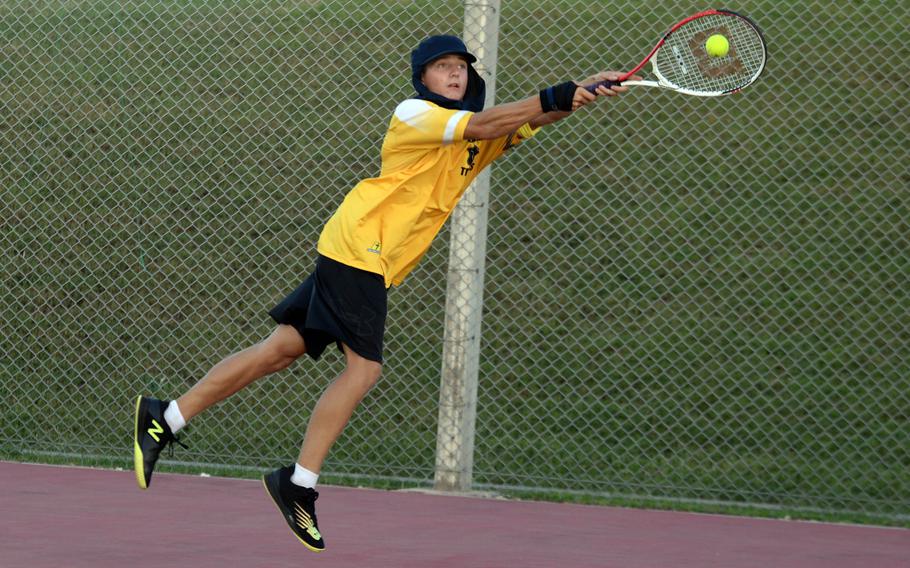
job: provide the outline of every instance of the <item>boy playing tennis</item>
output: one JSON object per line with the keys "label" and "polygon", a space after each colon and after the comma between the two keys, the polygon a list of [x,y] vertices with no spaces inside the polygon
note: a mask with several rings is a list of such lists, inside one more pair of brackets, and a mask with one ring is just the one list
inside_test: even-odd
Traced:
{"label": "boy playing tennis", "polygon": [[[174,436],[191,418],[260,378],[285,368],[305,354],[317,360],[328,345],[336,342],[347,362],[342,373],[326,388],[311,415],[297,462],[264,475],[264,485],[295,535],[309,549],[318,552],[326,548],[315,515],[316,484],[323,461],[363,397],[380,378],[388,288],[400,284],[419,261],[472,180],[477,174],[510,148],[533,136],[540,127],[557,121],[596,99],[596,95],[570,81],[548,88],[530,98],[484,110],[485,83],[472,66],[476,59],[456,36],[429,36],[411,54],[412,82],[418,94],[396,106],[382,149],[381,174],[356,184],[323,229],[318,242],[315,268],[302,284],[269,312],[277,326],[266,340],[223,359],[186,393],[172,401],[139,396],[136,402],[134,440],[135,471],[140,488],[147,489],[161,449],[178,439]],[[610,97],[625,91],[624,87],[600,87],[595,94]],[[618,73],[606,72],[587,78],[585,86],[604,79],[617,79]]]}

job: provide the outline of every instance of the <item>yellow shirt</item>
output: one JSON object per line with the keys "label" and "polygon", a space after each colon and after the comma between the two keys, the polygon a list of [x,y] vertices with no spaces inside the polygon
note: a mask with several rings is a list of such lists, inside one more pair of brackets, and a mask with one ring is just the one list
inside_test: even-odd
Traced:
{"label": "yellow shirt", "polygon": [[323,229],[317,247],[320,254],[353,267],[383,275],[387,287],[400,284],[425,253],[468,186],[483,168],[521,141],[531,137],[536,131],[526,124],[513,134],[490,140],[465,140],[463,134],[472,112],[444,108],[424,100],[408,99],[399,104],[392,117],[381,151],[382,167],[378,177],[363,180],[352,189]]}

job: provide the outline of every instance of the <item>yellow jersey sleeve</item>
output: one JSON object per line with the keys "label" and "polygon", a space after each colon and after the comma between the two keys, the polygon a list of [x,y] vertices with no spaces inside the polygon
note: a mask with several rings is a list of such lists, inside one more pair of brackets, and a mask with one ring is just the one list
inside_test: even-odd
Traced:
{"label": "yellow jersey sleeve", "polygon": [[400,284],[426,252],[466,189],[480,171],[512,147],[534,134],[535,130],[525,125],[512,134],[491,140],[468,140],[463,136],[473,112],[447,109],[424,100],[410,99],[398,104],[391,119],[381,152],[382,164],[379,176],[363,180],[352,189],[323,229],[317,248],[321,254],[348,265],[383,275],[387,286]]}
{"label": "yellow jersey sleeve", "polygon": [[399,104],[395,110],[393,120],[390,126],[390,134],[395,133],[394,139],[390,141],[396,146],[404,148],[446,145],[463,140],[464,131],[473,113],[469,111],[447,109],[420,99],[408,99]]}

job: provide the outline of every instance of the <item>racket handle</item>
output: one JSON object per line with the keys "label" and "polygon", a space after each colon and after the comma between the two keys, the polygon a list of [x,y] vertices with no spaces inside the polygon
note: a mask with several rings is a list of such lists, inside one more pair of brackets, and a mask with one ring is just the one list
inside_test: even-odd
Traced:
{"label": "racket handle", "polygon": [[618,86],[623,85],[621,81],[604,80],[599,82],[592,85],[586,86],[585,89],[594,94],[598,86],[604,86],[608,88],[614,86]]}

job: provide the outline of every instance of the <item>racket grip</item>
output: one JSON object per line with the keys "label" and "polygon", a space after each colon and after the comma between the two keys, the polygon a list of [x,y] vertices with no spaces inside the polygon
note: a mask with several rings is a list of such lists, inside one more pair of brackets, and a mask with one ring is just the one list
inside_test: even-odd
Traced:
{"label": "racket grip", "polygon": [[594,94],[598,86],[604,86],[608,88],[614,86],[619,86],[623,83],[620,81],[605,80],[585,87],[585,89]]}

